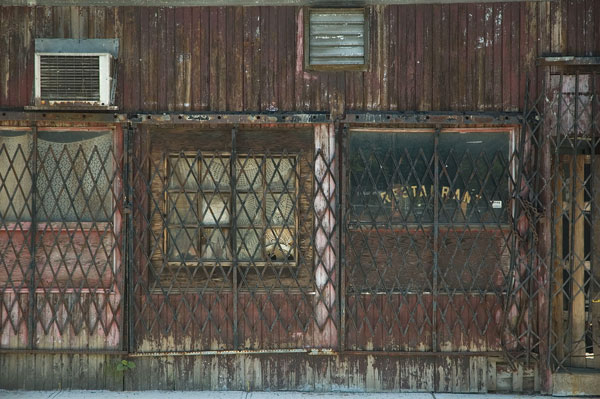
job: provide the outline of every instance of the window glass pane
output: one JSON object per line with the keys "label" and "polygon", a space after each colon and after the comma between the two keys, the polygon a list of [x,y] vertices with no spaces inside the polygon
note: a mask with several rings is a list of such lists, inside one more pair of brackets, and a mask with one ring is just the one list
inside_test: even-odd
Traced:
{"label": "window glass pane", "polygon": [[168,250],[168,256],[169,260],[178,261],[186,261],[197,260],[199,256],[198,244],[199,242],[199,229],[187,229],[171,228],[167,230],[169,243]]}
{"label": "window glass pane", "polygon": [[217,190],[222,192],[226,192],[230,191],[230,178],[229,165],[230,161],[229,158],[221,157],[205,157],[203,160],[201,174],[202,181],[201,188],[208,191]]}
{"label": "window glass pane", "polygon": [[[230,247],[231,197],[229,158],[221,156],[203,156],[199,173],[200,187],[188,183],[195,181],[193,159],[174,156],[169,161],[173,172],[167,204],[167,216],[170,232],[167,240],[169,259],[182,260],[233,260],[233,255]],[[236,202],[235,213],[237,230],[236,243],[236,256],[239,261],[265,261],[264,230],[265,218],[269,225],[279,227],[268,231],[270,258],[277,261],[293,260],[295,256],[292,237],[295,230],[295,219],[294,196],[296,181],[294,157],[281,157],[269,158],[245,157],[242,154],[236,163]],[[201,230],[202,234],[200,238],[196,230]],[[265,174],[269,176],[268,181],[264,181]],[[265,200],[265,191],[269,192]]]}
{"label": "window glass pane", "polygon": [[[353,219],[365,222],[420,223],[433,223],[434,195],[434,175],[435,167],[433,160],[434,133],[386,132],[353,132],[350,142],[350,194]],[[442,132],[439,141],[439,172],[440,222],[505,223],[508,219],[508,185],[510,173],[509,156],[510,137],[508,132]]]}
{"label": "window glass pane", "polygon": [[509,133],[489,132],[477,132],[459,133],[449,132],[441,134],[439,143],[441,168],[440,177],[440,194],[441,204],[440,221],[453,222],[464,221],[486,223],[508,223],[509,181],[510,170],[509,159]]}
{"label": "window glass pane", "polygon": [[201,201],[201,218],[203,226],[220,226],[229,225],[230,220],[229,203],[229,198],[221,195],[211,195],[207,194]]}
{"label": "window glass pane", "polygon": [[229,248],[229,230],[225,229],[224,230],[216,229],[203,229],[202,252],[202,259],[226,260],[231,259],[231,254]]}
{"label": "window glass pane", "polygon": [[295,259],[295,243],[293,231],[289,229],[269,229],[265,235],[265,251],[268,258],[273,261],[290,261]]}
{"label": "window glass pane", "polygon": [[272,194],[268,193],[266,199],[266,218],[271,226],[294,226],[294,205],[292,196],[287,194]]}
{"label": "window glass pane", "polygon": [[264,260],[261,248],[260,238],[261,234],[257,230],[249,229],[238,229],[236,238],[237,242],[237,248],[236,250],[238,259],[242,261],[255,260]]}
{"label": "window glass pane", "polygon": [[112,189],[111,185],[113,178],[112,135],[110,131],[103,132],[38,131],[38,176],[37,180],[39,212],[40,220],[55,221],[109,221],[112,216]]}
{"label": "window glass pane", "polygon": [[350,201],[353,220],[365,222],[433,222],[433,202],[430,197],[433,189],[433,161],[434,139],[433,133],[413,132],[390,133],[386,132],[353,132],[350,137]]}
{"label": "window glass pane", "polygon": [[267,190],[272,191],[294,191],[296,178],[295,171],[295,160],[291,158],[273,158],[266,161],[266,178]]}
{"label": "window glass pane", "polygon": [[252,193],[247,194],[243,193],[237,195],[236,206],[237,226],[241,227],[262,226],[263,222],[262,217],[261,199],[260,194]]}
{"label": "window glass pane", "polygon": [[198,207],[198,199],[196,194],[190,193],[169,193],[169,199],[168,218],[169,224],[184,225],[198,225],[198,215],[197,211]]}
{"label": "window glass pane", "polygon": [[31,167],[32,137],[30,131],[12,131],[0,130],[0,220],[7,221],[29,221],[31,217]]}
{"label": "window glass pane", "polygon": [[198,186],[198,176],[197,172],[198,168],[199,160],[192,157],[188,157],[183,155],[179,157],[169,157],[169,189],[182,189],[196,191]]}
{"label": "window glass pane", "polygon": [[262,191],[262,177],[259,159],[240,157],[236,164],[236,189],[242,191]]}

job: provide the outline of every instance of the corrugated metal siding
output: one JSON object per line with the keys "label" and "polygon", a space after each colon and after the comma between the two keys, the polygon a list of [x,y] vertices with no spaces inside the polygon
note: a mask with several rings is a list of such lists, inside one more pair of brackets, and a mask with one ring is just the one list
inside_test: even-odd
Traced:
{"label": "corrugated metal siding", "polygon": [[4,7],[0,9],[0,94],[0,107],[19,107],[30,104],[32,96],[34,37],[120,38],[121,44],[118,78],[118,105],[125,111],[247,110],[254,111],[275,107],[281,110],[437,110],[516,110],[521,108],[527,73],[536,74],[535,60],[540,54],[600,55],[600,2],[591,0],[563,0],[559,2],[377,6],[369,9],[370,49],[369,72],[309,72],[304,70],[303,33],[297,26],[303,22],[302,7],[191,7],[187,8],[125,7]]}

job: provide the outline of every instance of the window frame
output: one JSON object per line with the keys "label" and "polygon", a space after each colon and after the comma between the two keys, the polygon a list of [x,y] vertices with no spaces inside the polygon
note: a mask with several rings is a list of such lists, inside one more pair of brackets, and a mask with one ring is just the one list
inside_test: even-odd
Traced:
{"label": "window frame", "polygon": [[[304,62],[304,69],[310,71],[332,71],[337,72],[346,71],[365,72],[369,70],[370,60],[370,12],[368,7],[350,7],[346,8],[342,7],[338,8],[334,7],[305,7],[303,14],[303,18]],[[310,64],[310,14],[315,11],[324,12],[356,14],[360,12],[364,13],[364,64]]]}
{"label": "window frame", "polygon": [[[222,231],[226,229],[230,232],[227,236],[230,255],[229,259],[209,258],[203,259],[201,252],[196,259],[188,260],[184,258],[177,260],[170,257],[171,251],[169,243],[170,239],[169,230],[180,228],[185,229],[184,224],[177,225],[169,222],[170,214],[170,193],[185,193],[186,190],[170,189],[168,180],[171,176],[170,158],[180,159],[187,158],[196,159],[201,154],[200,160],[221,158],[227,159],[230,165],[233,153],[224,151],[173,151],[167,152],[164,162],[165,180],[165,188],[163,202],[164,222],[163,231],[163,252],[166,264],[170,267],[177,267],[181,265],[189,267],[220,266],[227,267],[235,265],[245,267],[263,267],[267,266],[282,267],[298,267],[299,237],[299,208],[297,203],[300,187],[300,170],[299,153],[271,153],[267,155],[262,153],[250,154],[236,154],[236,160],[244,164],[247,159],[258,159],[262,181],[260,190],[263,194],[263,199],[260,205],[260,214],[263,221],[263,226],[256,226],[251,223],[247,226],[240,228],[233,222],[237,216],[237,209],[233,209],[233,197],[239,198],[239,193],[245,194],[258,192],[251,189],[239,191],[230,183],[230,189],[217,195],[224,195],[229,194],[228,208],[230,220],[226,227],[218,224],[210,228]],[[283,189],[279,191],[267,190],[268,183],[265,178],[267,168],[259,163],[261,159],[267,160],[288,159],[293,160],[294,182],[293,191]],[[293,208],[293,226],[274,226],[269,224],[266,219],[266,196],[286,194],[296,196]],[[266,235],[268,231],[286,231],[293,231],[293,260],[271,260],[266,254]],[[259,250],[262,257],[255,259],[241,260],[237,258],[237,248],[231,248],[232,236],[238,237],[240,230],[262,230],[262,237],[259,237]],[[199,217],[195,229],[201,233],[205,228],[200,219],[200,208],[197,212]],[[198,249],[201,250],[203,245],[201,237],[199,237]],[[197,195],[201,197],[202,190],[199,185]],[[232,174],[229,169],[230,182]],[[200,206],[199,198],[196,205]]]}

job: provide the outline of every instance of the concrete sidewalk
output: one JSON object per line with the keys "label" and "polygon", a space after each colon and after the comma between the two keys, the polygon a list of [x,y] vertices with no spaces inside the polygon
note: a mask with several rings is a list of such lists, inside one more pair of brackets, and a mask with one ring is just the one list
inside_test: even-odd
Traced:
{"label": "concrete sidewalk", "polygon": [[478,399],[548,399],[548,396],[536,395],[496,394],[463,394],[421,393],[316,393],[294,392],[241,392],[235,391],[231,392],[215,391],[146,391],[124,392],[98,391],[12,391],[0,390],[0,399],[97,399],[101,398],[112,399],[457,399],[461,398]]}

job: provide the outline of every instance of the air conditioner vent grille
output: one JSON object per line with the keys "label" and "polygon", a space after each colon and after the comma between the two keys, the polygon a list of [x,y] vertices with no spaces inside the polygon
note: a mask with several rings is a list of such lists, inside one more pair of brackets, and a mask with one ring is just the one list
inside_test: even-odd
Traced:
{"label": "air conditioner vent grille", "polygon": [[364,10],[346,10],[342,9],[336,11],[328,10],[324,11],[312,10],[310,14],[309,40],[310,48],[309,65],[365,65],[365,17]]}
{"label": "air conditioner vent grille", "polygon": [[40,69],[41,99],[51,101],[99,101],[100,97],[100,77],[99,73],[100,65],[98,56],[80,56],[42,55],[40,58]]}

